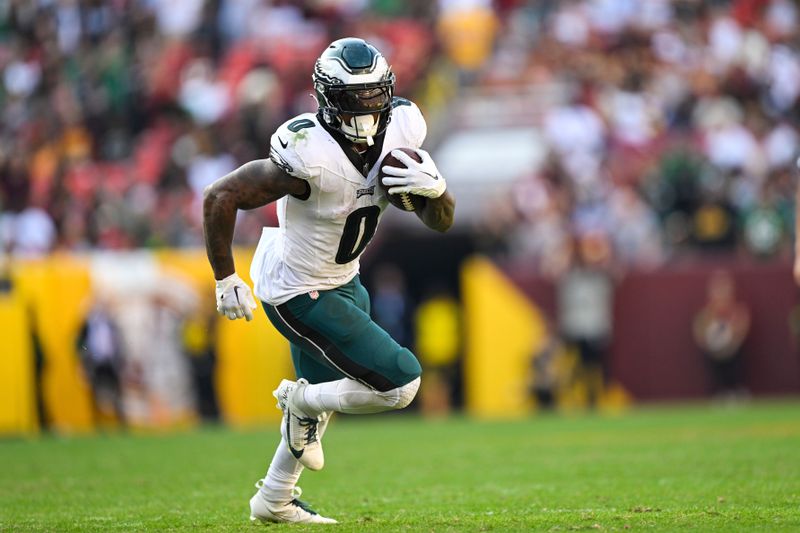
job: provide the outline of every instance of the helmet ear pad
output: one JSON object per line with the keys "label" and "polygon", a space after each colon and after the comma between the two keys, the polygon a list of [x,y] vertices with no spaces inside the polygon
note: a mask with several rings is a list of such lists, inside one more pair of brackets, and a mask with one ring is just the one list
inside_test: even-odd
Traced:
{"label": "helmet ear pad", "polygon": [[325,87],[321,83],[317,82],[315,84],[315,96],[318,106],[318,113],[327,125],[334,129],[339,129],[341,122],[338,111],[331,103],[325,95]]}

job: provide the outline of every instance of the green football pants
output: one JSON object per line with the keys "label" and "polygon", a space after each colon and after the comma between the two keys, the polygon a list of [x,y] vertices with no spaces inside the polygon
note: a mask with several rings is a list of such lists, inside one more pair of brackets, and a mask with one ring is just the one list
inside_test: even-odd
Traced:
{"label": "green football pants", "polygon": [[405,385],[421,375],[421,367],[415,356],[407,349],[401,346],[385,331],[370,318],[369,295],[357,275],[352,281],[336,289],[318,292],[316,300],[307,294],[302,294],[277,307],[263,303],[268,318],[280,333],[290,341],[293,364],[298,378],[305,378],[312,384],[349,377],[379,391],[383,392]]}

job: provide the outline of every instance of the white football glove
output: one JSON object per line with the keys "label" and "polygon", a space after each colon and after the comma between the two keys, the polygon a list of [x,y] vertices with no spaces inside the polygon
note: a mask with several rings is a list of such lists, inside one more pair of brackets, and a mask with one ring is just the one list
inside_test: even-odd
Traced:
{"label": "white football glove", "polygon": [[243,318],[250,322],[253,318],[253,311],[257,306],[249,286],[235,273],[225,278],[216,282],[216,294],[217,312],[231,320]]}
{"label": "white football glove", "polygon": [[418,162],[402,151],[394,150],[390,153],[401,162],[405,164],[407,168],[401,168],[383,165],[382,170],[384,174],[391,177],[383,177],[383,185],[389,186],[388,193],[392,194],[409,193],[430,198],[438,198],[445,192],[446,186],[445,180],[440,174],[428,152],[421,149],[415,149],[423,161]]}

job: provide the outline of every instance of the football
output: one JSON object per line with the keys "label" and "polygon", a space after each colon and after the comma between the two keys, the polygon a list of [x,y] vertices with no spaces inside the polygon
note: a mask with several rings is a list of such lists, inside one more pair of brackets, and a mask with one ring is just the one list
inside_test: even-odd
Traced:
{"label": "football", "polygon": [[[381,163],[378,178],[378,183],[384,194],[391,204],[398,208],[409,212],[418,210],[423,208],[425,204],[426,198],[422,196],[407,193],[393,194],[388,193],[389,188],[383,184],[383,179],[386,175],[382,170],[384,166],[389,166],[401,168],[406,168],[406,165],[393,156],[390,151],[384,158]],[[421,162],[421,158],[413,149],[407,148],[397,148],[407,154],[416,161]]]}

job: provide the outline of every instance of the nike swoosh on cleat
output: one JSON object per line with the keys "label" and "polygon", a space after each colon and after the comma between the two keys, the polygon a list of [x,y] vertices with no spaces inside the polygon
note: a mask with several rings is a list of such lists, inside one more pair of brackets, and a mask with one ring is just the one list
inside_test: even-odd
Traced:
{"label": "nike swoosh on cleat", "polygon": [[284,142],[279,136],[278,138],[279,142],[283,149],[287,148],[288,144],[288,142]]}
{"label": "nike swoosh on cleat", "polygon": [[291,415],[287,410],[286,417],[286,425],[285,423],[286,430],[286,434],[287,446],[289,450],[296,459],[301,458],[305,450],[296,450],[290,445],[291,440],[291,436],[290,423]]}

